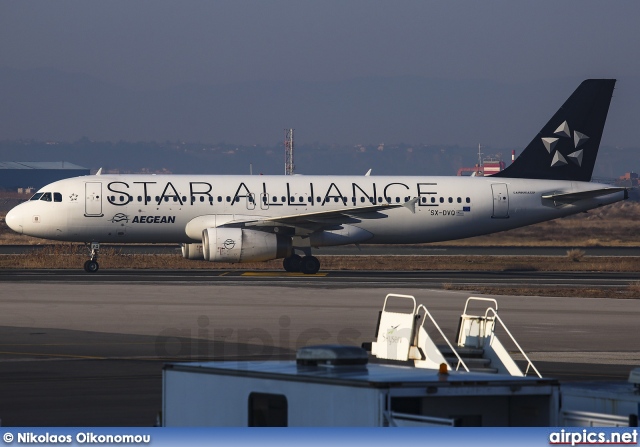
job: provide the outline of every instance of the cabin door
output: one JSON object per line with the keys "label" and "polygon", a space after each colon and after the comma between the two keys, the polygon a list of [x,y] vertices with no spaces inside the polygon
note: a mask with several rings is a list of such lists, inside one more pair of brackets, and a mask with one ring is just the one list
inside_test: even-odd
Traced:
{"label": "cabin door", "polygon": [[496,183],[491,185],[492,189],[493,197],[493,211],[492,218],[509,218],[509,203],[507,185],[503,183]]}
{"label": "cabin door", "polygon": [[101,182],[85,182],[85,216],[90,217],[103,217],[102,209],[102,205]]}

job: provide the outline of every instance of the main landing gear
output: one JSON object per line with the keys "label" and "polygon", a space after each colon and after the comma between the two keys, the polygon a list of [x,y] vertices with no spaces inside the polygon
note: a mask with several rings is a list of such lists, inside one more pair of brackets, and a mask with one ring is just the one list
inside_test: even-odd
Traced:
{"label": "main landing gear", "polygon": [[99,265],[97,261],[100,244],[96,242],[92,242],[90,248],[90,259],[84,263],[84,270],[89,273],[94,273],[98,271]]}
{"label": "main landing gear", "polygon": [[302,257],[296,254],[294,254],[289,257],[283,259],[283,265],[284,269],[288,272],[300,272],[306,274],[314,274],[318,272],[320,268],[320,261],[316,257],[309,255]]}

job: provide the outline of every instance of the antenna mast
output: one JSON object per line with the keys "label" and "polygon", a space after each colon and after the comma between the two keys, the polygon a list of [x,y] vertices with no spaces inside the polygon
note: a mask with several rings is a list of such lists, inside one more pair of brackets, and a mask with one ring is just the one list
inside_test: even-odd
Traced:
{"label": "antenna mast", "polygon": [[294,163],[294,158],[293,154],[294,150],[294,129],[285,129],[285,139],[284,143],[285,147],[285,175],[293,175],[295,166]]}

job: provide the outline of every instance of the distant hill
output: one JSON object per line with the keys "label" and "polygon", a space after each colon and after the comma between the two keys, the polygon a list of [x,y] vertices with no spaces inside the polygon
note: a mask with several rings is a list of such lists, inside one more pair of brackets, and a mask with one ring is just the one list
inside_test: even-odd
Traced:
{"label": "distant hill", "polygon": [[[272,146],[281,142],[284,128],[295,127],[298,144],[352,146],[358,144],[370,145],[397,143],[473,147],[480,143],[488,146],[517,149],[526,146],[582,79],[548,79],[534,82],[514,84],[472,79],[458,80],[431,79],[413,76],[382,78],[362,78],[336,82],[262,81],[217,85],[178,85],[162,90],[135,90],[106,83],[86,75],[61,72],[49,69],[21,70],[0,67],[0,140],[31,139],[39,140],[76,141],[82,137],[100,141],[199,141],[209,144],[226,141],[234,144]],[[604,145],[626,147],[638,145],[635,134],[640,124],[640,77],[619,80],[603,141]]]}
{"label": "distant hill", "polygon": [[[64,160],[90,168],[94,172],[102,166],[104,172],[111,170],[134,173],[145,172],[157,173],[168,172],[179,174],[248,174],[252,165],[254,174],[284,174],[284,144],[243,146],[226,143],[213,144],[172,142],[96,142],[84,138],[70,143],[60,142],[56,143],[28,140],[0,141],[0,161],[57,161]],[[297,174],[345,174],[364,175],[369,169],[373,169],[373,175],[455,175],[459,167],[472,166],[477,162],[477,147],[467,147],[421,144],[413,145],[397,144],[344,146],[340,145],[303,144],[296,145],[294,160]],[[640,148],[628,149],[601,147],[594,175],[600,177],[618,177],[627,171],[640,171]],[[487,155],[501,155],[505,162],[509,163],[511,150],[487,147],[482,150]]]}

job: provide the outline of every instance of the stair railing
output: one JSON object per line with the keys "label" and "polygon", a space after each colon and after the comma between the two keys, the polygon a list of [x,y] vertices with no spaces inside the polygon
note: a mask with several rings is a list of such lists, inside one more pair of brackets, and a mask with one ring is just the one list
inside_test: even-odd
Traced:
{"label": "stair railing", "polygon": [[493,314],[493,318],[500,323],[502,327],[509,336],[517,348],[523,356],[527,362],[527,367],[524,374],[526,376],[528,373],[530,368],[536,373],[539,378],[542,378],[542,376],[533,364],[532,362],[517,342],[513,336],[504,323],[493,308],[489,307],[485,313],[485,318],[488,318],[488,314],[491,313]]}
{"label": "stair railing", "polygon": [[[424,309],[425,316],[422,319],[421,323],[420,328],[423,328],[427,315],[432,323],[458,360],[455,370],[457,371],[462,364],[467,373],[469,369],[453,346],[449,341],[426,307],[420,303],[417,308],[415,314],[417,316],[420,312],[420,308]],[[414,342],[414,345],[417,346],[419,341],[417,340],[419,331],[416,331]]]}

